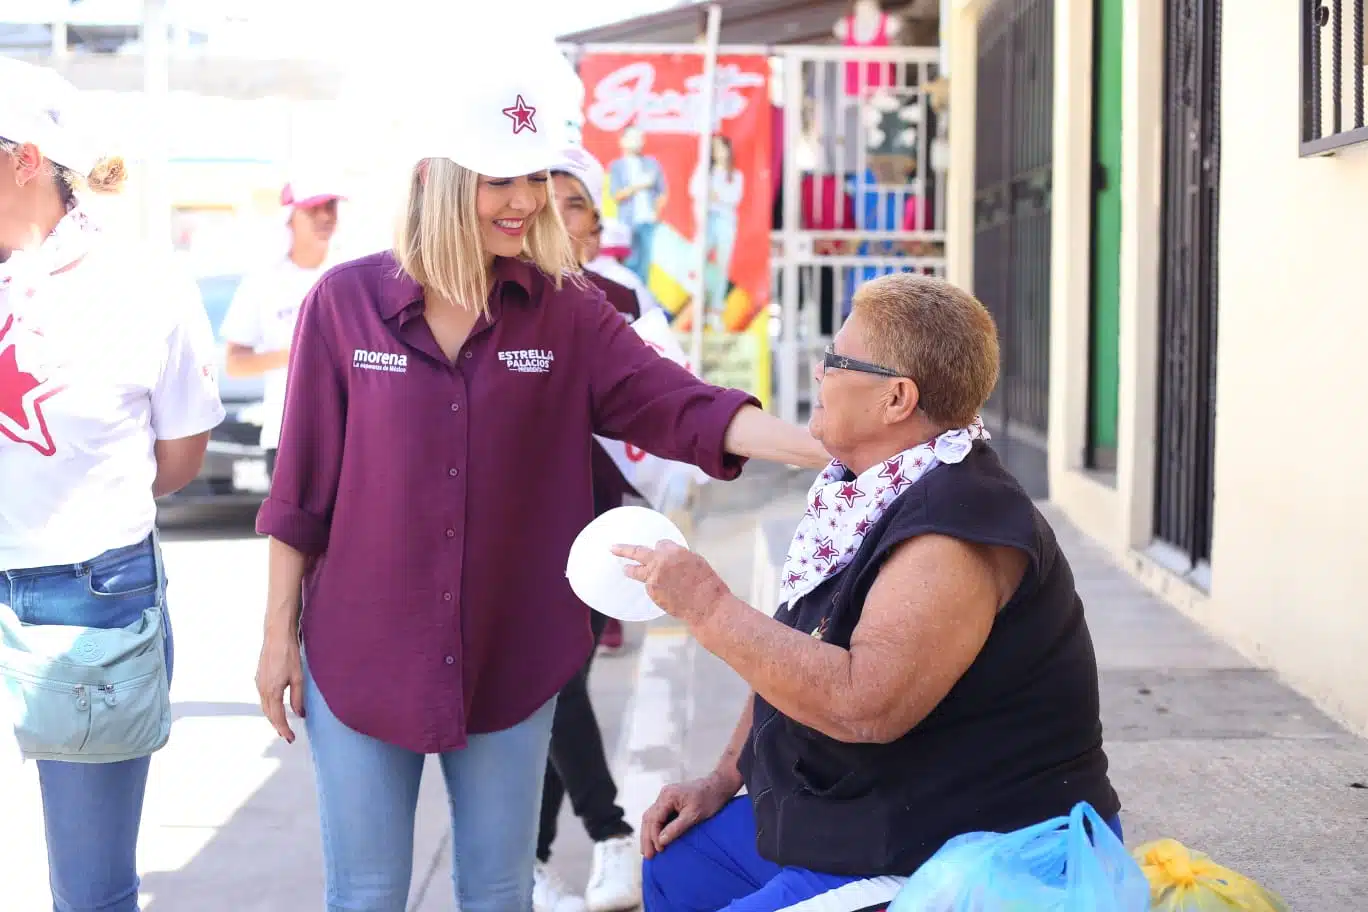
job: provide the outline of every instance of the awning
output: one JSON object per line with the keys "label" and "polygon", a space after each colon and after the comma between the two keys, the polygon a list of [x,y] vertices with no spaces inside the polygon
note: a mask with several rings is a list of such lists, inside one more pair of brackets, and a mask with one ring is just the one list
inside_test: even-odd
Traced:
{"label": "awning", "polygon": [[[721,0],[722,12],[720,43],[724,45],[778,45],[835,43],[833,29],[836,21],[848,12],[849,0]],[[572,44],[632,44],[639,43],[692,44],[703,34],[710,0],[698,0],[661,11],[606,25],[562,35],[558,40]],[[929,4],[920,1],[885,5],[886,11],[906,17],[928,18],[921,10],[929,5],[933,11],[929,18],[934,20],[935,0]]]}

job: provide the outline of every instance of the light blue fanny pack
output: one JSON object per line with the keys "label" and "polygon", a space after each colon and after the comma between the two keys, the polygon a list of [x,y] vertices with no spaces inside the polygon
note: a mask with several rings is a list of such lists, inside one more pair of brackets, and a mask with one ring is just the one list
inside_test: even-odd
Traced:
{"label": "light blue fanny pack", "polygon": [[[165,655],[164,595],[135,622],[123,628],[101,629],[75,626],[23,624],[8,605],[0,604],[0,722],[12,725],[19,749],[26,759],[92,763],[110,763],[146,756],[162,748],[170,738],[171,712]],[[159,548],[154,541],[159,592],[165,593]]]}

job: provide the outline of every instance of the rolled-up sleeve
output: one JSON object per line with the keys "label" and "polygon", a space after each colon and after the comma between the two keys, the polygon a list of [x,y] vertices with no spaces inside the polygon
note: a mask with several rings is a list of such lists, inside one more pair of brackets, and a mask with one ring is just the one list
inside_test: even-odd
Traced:
{"label": "rolled-up sleeve", "polygon": [[337,356],[330,316],[333,312],[326,285],[319,284],[304,299],[293,338],[289,363],[283,424],[269,495],[258,513],[256,528],[259,533],[274,537],[305,554],[318,554],[326,550],[341,469],[347,405],[344,366]]}
{"label": "rolled-up sleeve", "polygon": [[746,405],[760,403],[746,392],[705,384],[681,366],[655,352],[606,302],[599,292],[597,306],[586,306],[584,351],[589,365],[591,402],[595,433],[630,443],[658,457],[694,464],[714,478],[729,480],[738,476],[746,459],[725,452],[724,440],[727,429],[737,412]]}

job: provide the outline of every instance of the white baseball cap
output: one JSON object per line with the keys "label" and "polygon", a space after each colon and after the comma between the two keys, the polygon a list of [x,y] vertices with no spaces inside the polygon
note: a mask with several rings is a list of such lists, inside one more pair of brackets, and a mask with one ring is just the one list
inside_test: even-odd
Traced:
{"label": "white baseball cap", "polygon": [[281,189],[280,204],[291,209],[310,208],[335,200],[346,200],[346,195],[341,192],[335,180],[321,179],[307,176],[302,179],[292,180]]}
{"label": "white baseball cap", "polygon": [[579,180],[583,184],[590,196],[595,211],[601,211],[603,188],[605,173],[601,163],[591,154],[581,146],[570,146],[562,151],[560,160],[550,168],[554,172],[563,172]]}
{"label": "white baseball cap", "polygon": [[408,116],[420,120],[407,149],[417,159],[444,158],[489,178],[512,178],[547,170],[561,159],[569,118],[563,88],[555,81],[564,77],[554,44],[547,52],[534,44],[529,53],[511,58],[469,53],[436,73],[412,74],[406,104],[417,102],[421,109]]}
{"label": "white baseball cap", "polygon": [[77,89],[53,70],[0,55],[0,137],[15,143],[32,143],[48,161],[81,175],[87,175],[100,160],[93,137],[84,132],[81,95]]}

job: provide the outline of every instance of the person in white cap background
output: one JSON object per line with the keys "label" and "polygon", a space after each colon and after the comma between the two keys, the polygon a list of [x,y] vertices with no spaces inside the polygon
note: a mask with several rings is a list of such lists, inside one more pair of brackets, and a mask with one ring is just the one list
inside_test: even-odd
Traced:
{"label": "person in white cap background", "polygon": [[[630,255],[632,231],[620,222],[602,219],[602,196],[605,174],[599,161],[580,146],[571,146],[552,175],[556,185],[558,207],[574,242],[584,269],[591,279],[597,279],[613,304],[613,288],[620,286],[634,293],[636,304],[633,319],[662,307],[640,277],[621,262]],[[611,655],[622,651],[625,640],[622,623],[616,619],[596,616],[596,639],[602,651]],[[596,504],[620,505],[622,494],[634,492],[624,479],[620,484],[611,483],[598,486],[606,489],[604,498],[596,495]],[[609,470],[618,475],[606,453],[597,447],[594,452],[596,475],[608,476]]]}
{"label": "person in white cap background", "polygon": [[606,177],[601,163],[581,146],[572,146],[566,150],[561,161],[553,171],[559,207],[584,269],[588,272],[630,289],[637,296],[637,317],[661,306],[638,275],[603,250],[610,241],[622,248],[621,257],[630,255],[631,231],[619,222],[602,219],[602,196]]}
{"label": "person in white cap background", "polygon": [[290,343],[304,296],[326,270],[332,240],[337,228],[339,203],[345,198],[334,184],[326,181],[311,183],[306,180],[289,182],[281,192],[281,205],[287,208],[290,246],[285,256],[243,276],[219,331],[226,346],[225,371],[232,377],[265,376],[260,446],[265,450],[268,476],[273,473],[284,409],[286,373]]}
{"label": "person in white cap background", "polygon": [[[112,628],[146,646],[137,659],[153,681],[170,678],[173,652],[165,600],[166,583],[156,537],[154,497],[177,491],[198,475],[211,429],[225,417],[217,392],[213,335],[194,281],[173,268],[170,254],[156,254],[102,230],[81,203],[86,192],[113,194],[124,182],[124,165],[118,158],[102,158],[98,138],[82,132],[81,95],[52,71],[0,56],[0,427],[0,624],[6,629],[0,679],[8,724],[25,755],[37,759],[55,912],[137,912],[136,847],[151,753],[165,738],[146,739],[137,732],[159,732],[170,717],[169,690],[154,683],[139,692],[106,683],[128,673],[130,657],[102,644]],[[52,624],[64,626],[55,642],[40,633]],[[15,674],[28,658],[29,677]],[[60,733],[85,731],[84,741]]]}
{"label": "person in white cap background", "polygon": [[[617,790],[606,757],[601,730],[590,698],[588,680],[594,652],[560,691],[555,710],[538,827],[533,912],[612,912],[634,909],[641,903],[641,856],[634,831],[617,802]],[[570,146],[550,171],[555,203],[579,260],[583,263],[593,255],[601,222],[600,212],[603,171],[594,158],[580,146]],[[566,795],[594,845],[592,868],[583,898],[573,894],[549,865],[562,805]],[[597,440],[591,456],[594,516],[622,505],[625,495],[635,492]],[[619,312],[632,321],[640,316],[641,304],[632,288],[587,270],[586,274]],[[613,619],[590,609],[590,629],[596,644]]]}
{"label": "person in white cap background", "polygon": [[735,478],[747,456],[818,468],[830,459],[807,431],[765,414],[747,393],[707,385],[650,348],[582,275],[550,192],[549,170],[560,157],[563,123],[539,52],[519,54],[517,62],[473,52],[445,56],[440,80],[406,74],[391,103],[416,106],[404,123],[419,133],[404,149],[409,195],[394,249],[333,267],[305,297],[291,348],[284,420],[271,491],[258,515],[257,530],[270,537],[267,607],[257,683],[264,712],[287,742],[295,738],[285,703],[304,719],[315,770],[322,827],[327,909],[404,912],[412,874],[414,820],[425,755],[437,754],[450,798],[454,890],[463,912],[526,912],[531,908],[539,809],[557,693],[583,666],[592,648],[588,612],[570,588],[564,572],[571,542],[594,515],[589,459],[594,434],[622,439],[667,458],[690,461],[719,478]]}

